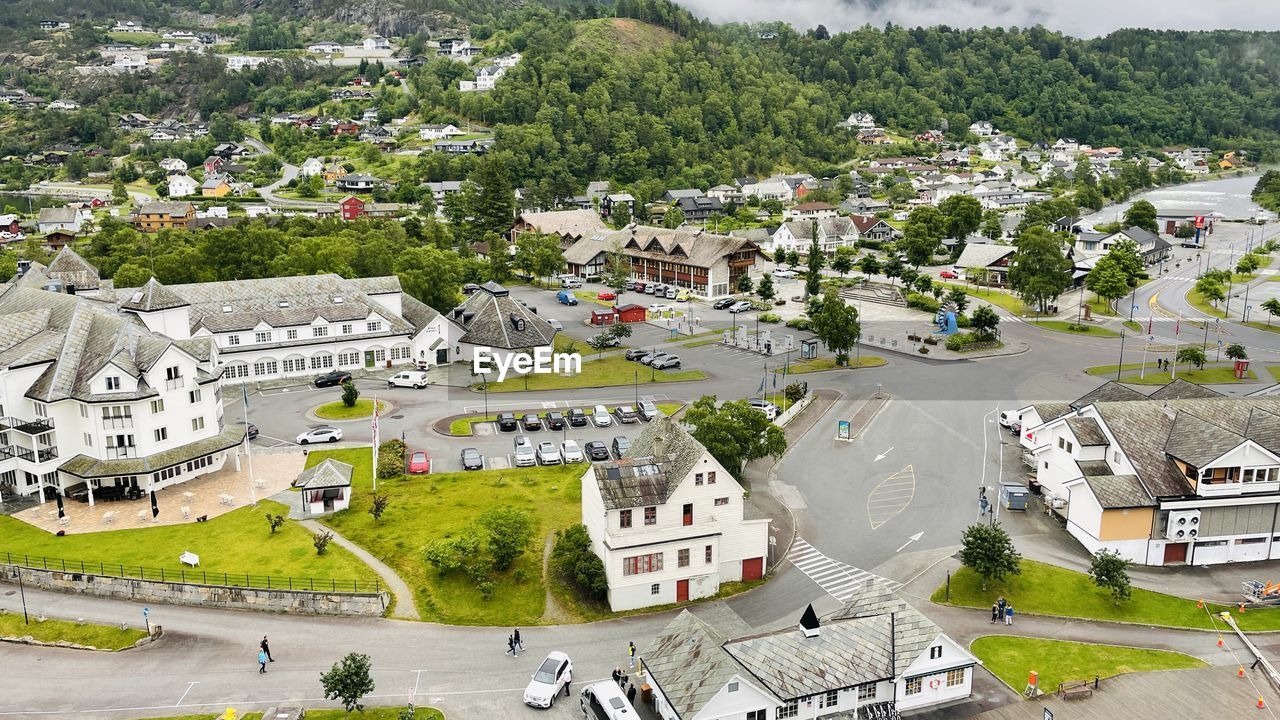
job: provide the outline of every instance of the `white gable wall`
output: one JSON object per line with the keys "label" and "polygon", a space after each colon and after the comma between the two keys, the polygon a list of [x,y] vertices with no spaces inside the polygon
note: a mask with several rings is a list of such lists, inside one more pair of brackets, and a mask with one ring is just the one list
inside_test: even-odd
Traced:
{"label": "white gable wall", "polygon": [[[750,682],[742,675],[736,675],[728,682],[699,710],[689,720],[745,720],[747,713],[756,710],[764,710],[771,718],[774,714],[774,710],[779,704],[778,699]],[[737,691],[730,692],[730,688],[733,683],[737,683]]]}
{"label": "white gable wall", "polygon": [[[940,634],[908,668],[896,682],[896,705],[899,710],[904,710],[954,701],[968,697],[972,692],[973,665],[978,662],[975,657],[944,634]],[[959,685],[947,686],[947,671],[962,668],[963,678]],[[920,692],[907,694],[908,679],[920,677]],[[930,656],[932,648],[941,648],[941,655],[935,659]]]}

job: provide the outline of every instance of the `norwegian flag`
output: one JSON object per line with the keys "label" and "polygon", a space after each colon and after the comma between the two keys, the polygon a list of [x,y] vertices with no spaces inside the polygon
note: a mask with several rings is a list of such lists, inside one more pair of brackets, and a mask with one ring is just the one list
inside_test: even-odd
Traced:
{"label": "norwegian flag", "polygon": [[1180,323],[1181,317],[1180,312],[1175,326],[1175,337],[1180,337]]}
{"label": "norwegian flag", "polygon": [[379,444],[379,414],[378,403],[375,396],[373,400],[374,406],[371,424],[371,427],[375,452]]}

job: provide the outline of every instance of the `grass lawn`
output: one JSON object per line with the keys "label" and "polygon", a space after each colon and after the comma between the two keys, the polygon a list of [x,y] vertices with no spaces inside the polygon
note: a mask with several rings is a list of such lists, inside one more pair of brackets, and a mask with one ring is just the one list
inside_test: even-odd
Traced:
{"label": "grass lawn", "polygon": [[1109,316],[1115,316],[1116,313],[1110,302],[1103,298],[1095,296],[1086,303],[1091,308],[1094,315]]}
{"label": "grass lawn", "polygon": [[[343,709],[307,709],[306,714],[307,720],[397,720],[402,707],[367,707],[361,712],[347,714]],[[149,720],[220,720],[223,716],[223,712],[209,714],[197,714],[146,719]],[[444,720],[444,714],[435,709],[419,707],[415,709],[414,720]],[[252,712],[238,715],[239,720],[262,720],[262,713]]]}
{"label": "grass lawn", "polygon": [[[786,366],[787,374],[803,374],[838,369],[852,369],[884,366],[888,362],[880,356],[864,355],[859,359],[851,355],[846,366],[837,366],[835,357],[823,357],[790,363]],[[771,371],[779,374],[783,372],[783,368],[779,367]]]}
{"label": "grass lawn", "polygon": [[1089,325],[1085,325],[1083,330],[1074,329],[1074,322],[1051,320],[1041,320],[1031,323],[1032,326],[1056,332],[1077,335],[1110,338],[1119,337],[1120,333],[1104,327]]}
{"label": "grass lawn", "polygon": [[1131,320],[1123,321],[1123,325],[1130,330],[1136,333],[1142,334],[1144,331],[1144,327],[1141,323]]}
{"label": "grass lawn", "polygon": [[1096,676],[1106,678],[1124,673],[1204,667],[1206,663],[1192,656],[1174,652],[1108,645],[1099,645],[1047,639],[1004,636],[985,636],[976,639],[970,646],[971,652],[984,662],[985,667],[1012,687],[1019,690],[1025,685],[1030,670],[1039,673],[1039,688],[1046,693],[1055,692],[1062,681],[1091,680]]}
{"label": "grass lawn", "polygon": [[1186,300],[1191,306],[1204,313],[1213,317],[1226,318],[1225,312],[1217,308],[1204,298],[1202,294],[1192,288],[1186,295]]}
{"label": "grass lawn", "polygon": [[[456,624],[513,626],[538,624],[545,611],[545,594],[541,566],[543,542],[550,533],[581,521],[579,478],[588,466],[580,465],[447,473],[379,480],[379,491],[390,496],[389,506],[379,523],[368,512],[371,499],[371,457],[367,448],[311,452],[308,461],[311,466],[329,456],[354,465],[353,496],[350,509],[326,518],[323,522],[367,549],[396,570],[414,591],[414,600],[423,620]],[[506,571],[489,573],[495,589],[489,599],[483,599],[475,584],[462,570],[443,577],[422,558],[423,549],[433,540],[463,532],[482,513],[493,506],[528,510],[538,525],[528,550]]]}
{"label": "grass lawn", "polygon": [[[1022,574],[1006,578],[1002,583],[989,582],[985,592],[981,587],[981,577],[967,568],[962,568],[951,575],[951,604],[989,611],[991,604],[1001,595],[1010,602],[1018,613],[1071,617],[1206,630],[1215,629],[1208,614],[1213,613],[1218,628],[1226,627],[1216,613],[1236,608],[1206,603],[1205,608],[1197,608],[1195,601],[1137,588],[1133,588],[1130,600],[1115,604],[1108,592],[1095,586],[1087,574],[1025,559],[1021,562]],[[1260,608],[1233,614],[1240,627],[1247,631],[1280,630],[1280,608]],[[934,591],[931,600],[936,603],[945,603],[946,584]]]}
{"label": "grass lawn", "polygon": [[[126,44],[135,46],[142,48],[161,42],[162,37],[159,33],[145,32],[108,32],[107,36],[114,43]],[[195,48],[198,47],[193,44],[188,47]]]}
{"label": "grass lawn", "polygon": [[[136,575],[139,567],[145,567],[148,577],[163,568],[168,577],[198,577],[202,570],[212,582],[214,575],[228,574],[225,583],[244,585],[248,573],[250,586],[265,586],[265,576],[372,581],[377,577],[368,567],[344,549],[331,544],[323,557],[316,554],[310,531],[289,520],[273,535],[264,517],[267,513],[287,515],[286,506],[270,501],[260,501],[257,508],[245,507],[211,519],[207,522],[116,530],[59,537],[8,516],[0,516],[0,551],[49,558],[51,568],[55,559],[85,563],[86,571],[92,565],[120,566]],[[179,556],[187,550],[200,555],[201,565],[196,569],[180,565]],[[161,508],[163,512],[176,512],[177,507]]]}
{"label": "grass lawn", "polygon": [[[450,423],[450,434],[456,436],[469,436],[473,435],[472,424],[480,422],[490,422],[496,420],[496,414],[491,414],[487,416],[481,415],[466,416],[456,419]],[[683,402],[659,402],[655,405],[662,414],[670,416],[682,408]]]}
{"label": "grass lawn", "polygon": [[1280,382],[1280,366],[1276,365],[1265,366],[1267,370],[1275,381]]}
{"label": "grass lawn", "polygon": [[48,619],[40,623],[32,616],[30,624],[25,624],[21,613],[0,613],[0,637],[19,637],[30,636],[38,641],[52,643],[65,641],[106,650],[116,651],[132,646],[138,641],[146,637],[145,630],[130,628],[123,630],[116,626],[77,623],[72,621]]}
{"label": "grass lawn", "polygon": [[[347,420],[370,417],[373,411],[373,400],[368,398],[359,398],[354,406],[350,407],[345,406],[341,400],[328,403],[321,405],[314,410],[315,414],[322,419],[335,420]],[[378,407],[380,412],[385,410],[386,404],[379,400]]]}
{"label": "grass lawn", "polygon": [[966,292],[970,298],[976,298],[984,300],[1000,307],[1018,316],[1035,317],[1040,314],[1026,307],[1022,300],[1009,293],[997,289],[952,282],[940,282],[935,279],[934,284],[943,286],[948,289],[960,289]]}
{"label": "grass lawn", "polygon": [[[1253,369],[1248,370],[1244,380],[1237,380],[1234,376],[1232,364],[1208,364],[1201,370],[1188,369],[1184,367],[1178,367],[1177,377],[1195,384],[1225,384],[1241,382],[1248,380],[1256,380],[1257,376]],[[1119,382],[1136,384],[1155,385],[1164,385],[1172,380],[1172,372],[1155,369],[1154,361],[1148,362],[1145,377],[1139,378],[1142,367],[1140,363],[1127,363],[1121,368],[1122,374]],[[1090,367],[1085,370],[1086,374],[1102,377],[1114,376],[1118,367],[1114,364]]]}
{"label": "grass lawn", "polygon": [[593,360],[584,359],[580,373],[574,375],[542,374],[513,377],[501,382],[490,382],[489,393],[514,392],[591,387],[606,387],[631,385],[637,381],[637,370],[639,384],[658,383],[706,379],[706,373],[699,369],[662,370],[654,371],[643,365],[615,355]]}

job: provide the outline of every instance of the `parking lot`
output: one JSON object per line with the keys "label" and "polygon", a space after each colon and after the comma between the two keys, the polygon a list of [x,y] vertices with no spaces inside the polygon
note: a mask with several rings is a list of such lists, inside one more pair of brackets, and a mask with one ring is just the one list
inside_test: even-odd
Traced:
{"label": "parking lot", "polygon": [[[515,439],[520,436],[528,437],[535,448],[542,442],[553,442],[558,448],[567,440],[574,440],[585,455],[587,442],[602,441],[610,451],[610,459],[617,459],[617,454],[612,451],[615,438],[622,437],[629,441],[638,437],[648,423],[642,420],[631,423],[620,423],[614,415],[609,426],[598,426],[589,419],[585,426],[572,427],[566,422],[562,429],[552,430],[546,425],[546,410],[538,412],[542,421],[540,430],[527,430],[523,422],[518,422],[518,430],[498,430],[496,422],[474,423],[472,438],[451,438],[451,444],[454,448],[452,455],[442,459],[437,467],[445,473],[461,469],[461,450],[469,447],[477,449],[484,457],[485,469],[502,469],[516,466],[514,456]],[[557,412],[567,412],[568,406],[558,406]],[[591,405],[581,408],[590,416]],[[516,413],[517,421],[524,413]],[[608,405],[611,409],[616,406],[616,402]],[[628,402],[631,407],[635,407],[633,402]]]}

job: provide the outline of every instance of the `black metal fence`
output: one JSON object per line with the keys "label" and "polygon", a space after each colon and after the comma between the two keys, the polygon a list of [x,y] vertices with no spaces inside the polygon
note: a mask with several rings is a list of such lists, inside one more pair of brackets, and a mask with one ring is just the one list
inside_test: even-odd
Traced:
{"label": "black metal fence", "polygon": [[209,572],[196,568],[165,569],[123,564],[74,560],[5,552],[1,553],[5,564],[37,569],[128,579],[225,587],[362,594],[376,594],[381,591],[380,580],[341,579],[305,577],[301,578],[221,572]]}

